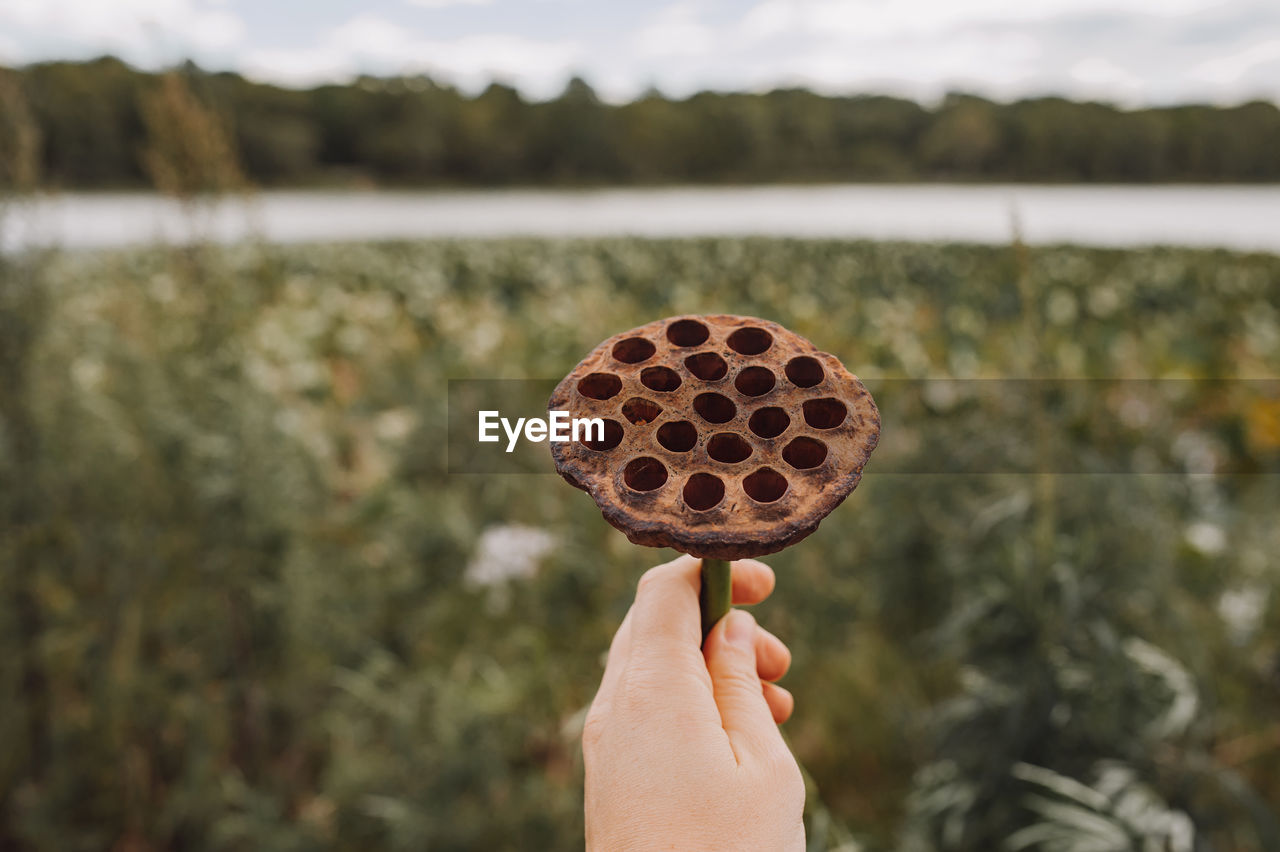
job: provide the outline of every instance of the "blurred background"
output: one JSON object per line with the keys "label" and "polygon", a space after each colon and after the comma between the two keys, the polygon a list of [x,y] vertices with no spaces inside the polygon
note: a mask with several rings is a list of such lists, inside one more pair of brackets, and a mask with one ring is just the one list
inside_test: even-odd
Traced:
{"label": "blurred background", "polygon": [[792,647],[796,713],[784,729],[806,773],[811,850],[1041,850],[1061,852],[1280,850],[1280,527],[1280,6],[1259,0],[884,2],[865,0],[679,0],[665,5],[564,0],[396,0],[296,3],[235,0],[2,0],[0,33],[0,850],[581,849],[581,732],[608,645],[644,569],[674,554],[630,546],[583,495],[547,472],[470,473],[449,464],[451,382],[558,379],[604,337],[666,315],[716,311],[769,317],[840,357],[880,401],[885,436],[858,490],[805,542],[771,558],[779,588],[756,617]]}

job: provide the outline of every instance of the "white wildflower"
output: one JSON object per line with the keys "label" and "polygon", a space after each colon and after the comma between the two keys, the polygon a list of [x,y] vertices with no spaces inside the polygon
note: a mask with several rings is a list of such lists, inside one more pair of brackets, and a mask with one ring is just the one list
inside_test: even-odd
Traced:
{"label": "white wildflower", "polygon": [[1184,539],[1190,547],[1205,556],[1217,556],[1224,552],[1227,546],[1227,537],[1221,526],[1205,521],[1198,521],[1189,525],[1184,532]]}
{"label": "white wildflower", "polygon": [[1077,317],[1078,309],[1077,302],[1071,293],[1062,289],[1056,289],[1050,295],[1047,301],[1046,312],[1051,323],[1064,326],[1073,323]]}
{"label": "white wildflower", "polygon": [[536,575],[540,560],[555,546],[556,538],[543,529],[521,525],[502,525],[488,528],[481,534],[474,554],[463,575],[464,583],[470,587],[496,590],[499,605],[505,602],[505,589],[510,581],[528,579]]}
{"label": "white wildflower", "polygon": [[1243,644],[1255,633],[1260,625],[1267,603],[1267,590],[1260,586],[1243,586],[1224,591],[1218,600],[1217,609],[1233,641],[1237,644]]}
{"label": "white wildflower", "polygon": [[106,366],[99,360],[87,357],[79,357],[71,365],[72,378],[83,391],[89,392],[98,390],[104,382],[107,372]]}
{"label": "white wildflower", "polygon": [[373,426],[374,432],[379,439],[389,442],[402,441],[409,436],[417,423],[417,417],[412,408],[406,407],[399,407],[382,411],[375,417]]}

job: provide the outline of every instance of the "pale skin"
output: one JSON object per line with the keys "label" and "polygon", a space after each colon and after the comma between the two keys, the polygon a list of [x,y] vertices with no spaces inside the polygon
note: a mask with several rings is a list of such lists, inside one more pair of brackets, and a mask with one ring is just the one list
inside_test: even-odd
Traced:
{"label": "pale skin", "polygon": [[[702,641],[698,600],[700,560],[684,556],[644,573],[634,603],[613,639],[602,683],[589,711],[584,731],[586,848],[591,852],[639,850],[804,850],[805,842],[803,820],[804,786],[800,770],[777,728],[793,712],[793,696],[775,683],[789,668],[791,656],[784,643],[757,625],[750,613],[734,608]],[[775,580],[772,570],[756,560],[741,560],[730,563],[734,604],[758,604],[772,592]]]}

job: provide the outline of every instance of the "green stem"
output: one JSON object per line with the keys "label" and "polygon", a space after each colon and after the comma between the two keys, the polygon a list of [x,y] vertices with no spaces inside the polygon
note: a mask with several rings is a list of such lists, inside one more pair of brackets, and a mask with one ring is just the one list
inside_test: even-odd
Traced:
{"label": "green stem", "polygon": [[702,559],[701,587],[699,596],[703,639],[707,636],[716,623],[730,610],[732,601],[730,564],[727,560],[711,559]]}

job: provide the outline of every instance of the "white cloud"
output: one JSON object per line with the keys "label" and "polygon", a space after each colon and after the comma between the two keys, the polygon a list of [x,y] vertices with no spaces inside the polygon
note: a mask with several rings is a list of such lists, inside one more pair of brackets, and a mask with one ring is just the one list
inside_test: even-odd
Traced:
{"label": "white cloud", "polygon": [[[1267,91],[1280,95],[1280,84],[1270,83],[1261,69],[1276,61],[1274,41],[1280,41],[1280,15],[1268,14],[1252,0],[923,0],[760,0],[746,10],[720,42],[734,47],[720,67],[731,66],[740,86],[765,87],[781,83],[809,85],[827,92],[880,90],[928,99],[953,89],[966,89],[1004,98],[1053,93],[1134,104],[1209,97],[1221,100]],[[696,76],[706,68],[685,67],[679,88],[697,88]],[[1269,37],[1276,38],[1245,51],[1239,46]],[[1232,80],[1210,91],[1204,84],[1210,80]],[[681,75],[680,69],[667,68],[668,79]]]}
{"label": "white cloud", "polygon": [[491,0],[404,0],[408,5],[434,9],[438,9],[456,6],[482,6],[491,4]]}
{"label": "white cloud", "polygon": [[16,64],[22,62],[20,46],[16,40],[4,33],[0,32],[0,64],[8,63],[12,63]]}
{"label": "white cloud", "polygon": [[413,30],[377,16],[360,15],[334,28],[315,45],[300,49],[250,51],[245,57],[242,68],[249,73],[299,86],[352,77],[358,73],[395,74],[427,73],[444,78],[468,89],[479,89],[494,79],[512,81],[536,96],[548,96],[559,91],[583,52],[576,43],[564,41],[545,42],[514,35],[493,33],[469,35],[449,40],[425,39]]}
{"label": "white cloud", "polygon": [[1068,70],[1069,77],[1078,83],[1077,91],[1081,96],[1108,98],[1124,101],[1133,101],[1142,94],[1146,87],[1145,81],[1138,75],[1106,58],[1097,56],[1089,56],[1073,64]]}
{"label": "white cloud", "polygon": [[635,39],[635,49],[640,56],[655,58],[678,56],[696,56],[705,54],[715,46],[715,37],[712,29],[700,21],[697,8],[693,3],[684,2],[670,5],[660,10],[652,23],[640,30]]}
{"label": "white cloud", "polygon": [[1246,74],[1260,66],[1280,62],[1280,38],[1275,38],[1252,46],[1233,54],[1212,59],[1201,63],[1192,69],[1189,74],[1192,78],[1219,85],[1231,84],[1241,80]]}
{"label": "white cloud", "polygon": [[764,0],[751,9],[738,25],[738,31],[750,41],[760,41],[792,32],[800,28],[801,22],[801,5],[785,0]]}
{"label": "white cloud", "polygon": [[762,0],[744,16],[738,27],[742,33],[757,40],[798,32],[816,36],[876,38],[941,32],[994,21],[1011,24],[1049,20],[1067,15],[1087,14],[1173,16],[1186,15],[1215,5],[1219,0],[1028,0],[1021,2],[1006,0],[893,0]]}
{"label": "white cloud", "polygon": [[[705,89],[765,89],[780,85],[808,85],[825,92],[883,91],[927,99],[959,87],[1002,98],[1051,93],[1131,103],[1280,97],[1280,8],[1261,0],[668,0],[571,1],[574,14],[557,17],[550,36],[528,0],[378,0],[350,20],[326,16],[336,4],[316,4],[281,29],[247,28],[234,10],[254,0],[0,0],[0,63],[21,63],[47,57],[78,58],[109,52],[148,68],[191,57],[209,67],[237,69],[257,78],[296,86],[348,79],[358,74],[426,73],[474,91],[497,77],[538,98],[556,94],[571,73],[580,72],[608,99],[623,101],[653,83],[674,96]],[[428,30],[414,7],[431,10]],[[502,33],[477,20],[504,21]]]}
{"label": "white cloud", "polygon": [[923,97],[935,97],[954,87],[991,90],[1028,77],[1036,72],[1042,48],[1036,39],[1016,34],[972,34],[966,37],[940,39],[920,38],[881,43],[871,39],[854,44],[842,42],[815,45],[811,50],[785,55],[774,61],[761,63],[754,71],[758,78],[758,85],[770,85],[771,79],[779,77],[787,83],[800,84],[831,93],[847,91],[851,87],[902,92]]}
{"label": "white cloud", "polygon": [[172,61],[180,57],[224,54],[244,40],[246,31],[243,21],[235,14],[212,3],[187,0],[5,0],[0,5],[0,30],[10,35],[5,60],[22,62],[55,56],[61,57],[110,52],[131,57],[136,61]]}

